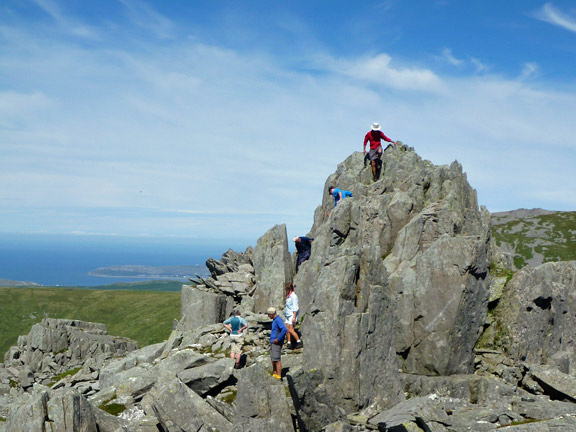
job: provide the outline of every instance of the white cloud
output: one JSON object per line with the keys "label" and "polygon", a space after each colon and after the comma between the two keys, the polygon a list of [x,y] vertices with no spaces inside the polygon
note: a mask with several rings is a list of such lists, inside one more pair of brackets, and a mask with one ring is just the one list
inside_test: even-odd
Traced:
{"label": "white cloud", "polygon": [[520,79],[526,79],[534,76],[538,73],[539,69],[539,65],[537,63],[533,62],[528,62],[523,65],[523,68],[520,75]]}
{"label": "white cloud", "polygon": [[558,9],[551,3],[546,3],[543,7],[534,13],[534,16],[539,19],[550,24],[560,27],[573,32],[576,32],[576,17],[568,14]]}
{"label": "white cloud", "polygon": [[175,29],[175,27],[172,21],[159,13],[144,2],[139,0],[119,0],[127,9],[129,16],[135,24],[145,29],[150,31],[158,37],[163,39],[173,37]]}
{"label": "white cloud", "polygon": [[94,28],[81,23],[78,21],[66,15],[62,10],[57,3],[51,0],[31,0],[54,20],[58,25],[61,31],[84,38],[94,39],[98,38],[98,35]]}
{"label": "white cloud", "polygon": [[392,67],[392,59],[388,54],[383,53],[373,56],[354,59],[332,59],[328,61],[323,60],[324,63],[330,65],[330,69],[335,72],[360,80],[390,88],[402,90],[435,91],[442,89],[443,85],[442,81],[434,72],[429,69],[412,67]]}
{"label": "white cloud", "polygon": [[[170,235],[256,238],[275,223],[288,223],[289,235],[305,234],[312,224],[313,212],[322,199],[325,179],[351,152],[362,150],[362,139],[372,121],[380,121],[387,135],[415,147],[420,155],[439,165],[458,159],[469,174],[470,183],[479,191],[480,202],[494,211],[524,207],[570,207],[575,195],[568,189],[543,201],[544,191],[575,183],[573,169],[556,170],[555,161],[574,161],[576,126],[571,118],[576,109],[576,93],[557,92],[536,81],[537,64],[527,63],[519,80],[491,76],[445,77],[426,67],[405,66],[387,53],[362,57],[332,57],[320,51],[309,70],[295,69],[283,59],[255,51],[248,53],[186,39],[153,45],[142,51],[128,51],[124,46],[85,48],[48,38],[41,40],[22,30],[15,39],[6,31],[0,37],[6,54],[0,62],[6,84],[17,82],[19,89],[0,92],[0,117],[9,128],[1,129],[0,224],[15,230],[69,232],[111,232],[126,235]],[[479,61],[479,71],[488,68]]]}
{"label": "white cloud", "polygon": [[449,64],[455,66],[459,66],[463,64],[463,60],[459,59],[455,57],[454,56],[451,49],[447,48],[443,48],[441,54],[440,59]]}
{"label": "white cloud", "polygon": [[471,59],[470,57],[470,61],[474,67],[477,74],[478,73],[479,74],[488,72],[491,68],[491,67],[480,60],[476,58],[472,57]]}

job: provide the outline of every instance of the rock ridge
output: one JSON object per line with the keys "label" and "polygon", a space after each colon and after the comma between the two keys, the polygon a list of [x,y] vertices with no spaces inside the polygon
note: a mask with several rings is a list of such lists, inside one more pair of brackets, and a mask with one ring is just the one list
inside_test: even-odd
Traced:
{"label": "rock ridge", "polygon": [[[104,325],[71,320],[46,320],[37,325],[8,352],[0,372],[0,431],[43,430],[74,431],[314,431],[335,432],[378,431],[444,432],[487,431],[501,428],[512,431],[576,431],[576,383],[573,318],[576,314],[572,293],[576,290],[576,261],[556,262],[517,271],[491,240],[491,214],[477,203],[477,197],[459,163],[437,166],[420,158],[412,148],[402,145],[384,151],[382,177],[375,182],[360,153],[351,154],[326,181],[310,234],[314,239],[311,257],[295,271],[284,224],[274,226],[244,252],[226,251],[219,260],[208,259],[209,278],[198,276],[182,288],[182,314],[167,341],[140,349],[132,341],[107,335]],[[271,376],[269,355],[270,319],[263,313],[268,306],[283,307],[283,286],[292,281],[300,299],[303,348],[283,352],[284,379],[279,381]],[[240,370],[229,356],[230,341],[221,323],[237,307],[249,324]],[[331,184],[354,193],[335,207],[326,191]]]}

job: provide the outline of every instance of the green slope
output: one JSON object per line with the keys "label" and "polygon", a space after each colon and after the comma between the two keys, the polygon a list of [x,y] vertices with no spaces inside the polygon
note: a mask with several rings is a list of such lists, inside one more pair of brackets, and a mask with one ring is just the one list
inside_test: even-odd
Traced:
{"label": "green slope", "polygon": [[533,266],[548,262],[576,260],[576,212],[551,212],[551,214],[514,218],[500,223],[497,217],[493,218],[492,235],[497,245],[506,251],[512,254],[515,268],[519,269],[527,265]]}
{"label": "green slope", "polygon": [[128,337],[137,341],[141,347],[166,340],[171,332],[173,321],[180,317],[180,292],[165,292],[109,290],[95,290],[60,288],[0,288],[0,358],[3,362],[3,353],[11,346],[15,344],[19,335],[28,334],[32,325],[40,321],[45,317],[74,319],[105,323],[109,334]]}

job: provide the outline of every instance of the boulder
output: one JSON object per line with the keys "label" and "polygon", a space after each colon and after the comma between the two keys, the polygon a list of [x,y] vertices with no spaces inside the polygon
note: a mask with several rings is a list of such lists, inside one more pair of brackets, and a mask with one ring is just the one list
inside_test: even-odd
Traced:
{"label": "boulder", "polygon": [[190,330],[210,324],[221,323],[228,317],[233,307],[233,299],[228,296],[210,291],[206,291],[190,285],[183,285],[181,298],[181,319],[177,328],[182,331]]}
{"label": "boulder", "polygon": [[173,378],[164,382],[159,382],[147,395],[148,402],[152,407],[164,430],[171,432],[211,430],[226,431],[231,430],[231,423],[201,397],[189,388],[177,378]]}
{"label": "boulder", "polygon": [[508,283],[494,311],[493,327],[490,338],[482,342],[484,346],[501,350],[514,360],[535,364],[554,364],[561,367],[565,373],[575,373],[576,355],[572,347],[576,344],[576,322],[573,318],[576,314],[576,300],[573,294],[576,290],[576,260],[567,262],[547,263],[534,268],[526,267],[516,273]]}
{"label": "boulder", "polygon": [[237,415],[234,430],[246,432],[267,432],[273,430],[279,432],[290,432],[294,431],[290,410],[290,406],[285,389],[281,382],[274,378],[265,370],[257,365],[239,370],[238,379],[238,390],[236,399]]}
{"label": "boulder", "polygon": [[286,224],[276,225],[259,238],[253,253],[253,257],[256,281],[254,297],[253,311],[258,312],[265,312],[269,306],[274,306],[279,308],[283,305],[284,299],[284,290],[285,284],[292,281],[292,267],[291,256],[288,249],[288,242],[286,228]]}

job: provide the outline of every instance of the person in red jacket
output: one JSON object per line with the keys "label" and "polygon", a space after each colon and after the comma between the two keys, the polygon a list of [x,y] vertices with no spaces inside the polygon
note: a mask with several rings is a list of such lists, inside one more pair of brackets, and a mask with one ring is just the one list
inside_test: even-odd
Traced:
{"label": "person in red jacket", "polygon": [[388,138],[381,130],[381,126],[377,123],[373,123],[370,131],[365,136],[363,146],[364,150],[363,151],[366,156],[366,144],[370,141],[370,149],[368,154],[371,164],[374,181],[377,181],[380,175],[381,165],[382,164],[381,157],[383,152],[381,142],[382,139],[397,146],[397,143]]}

